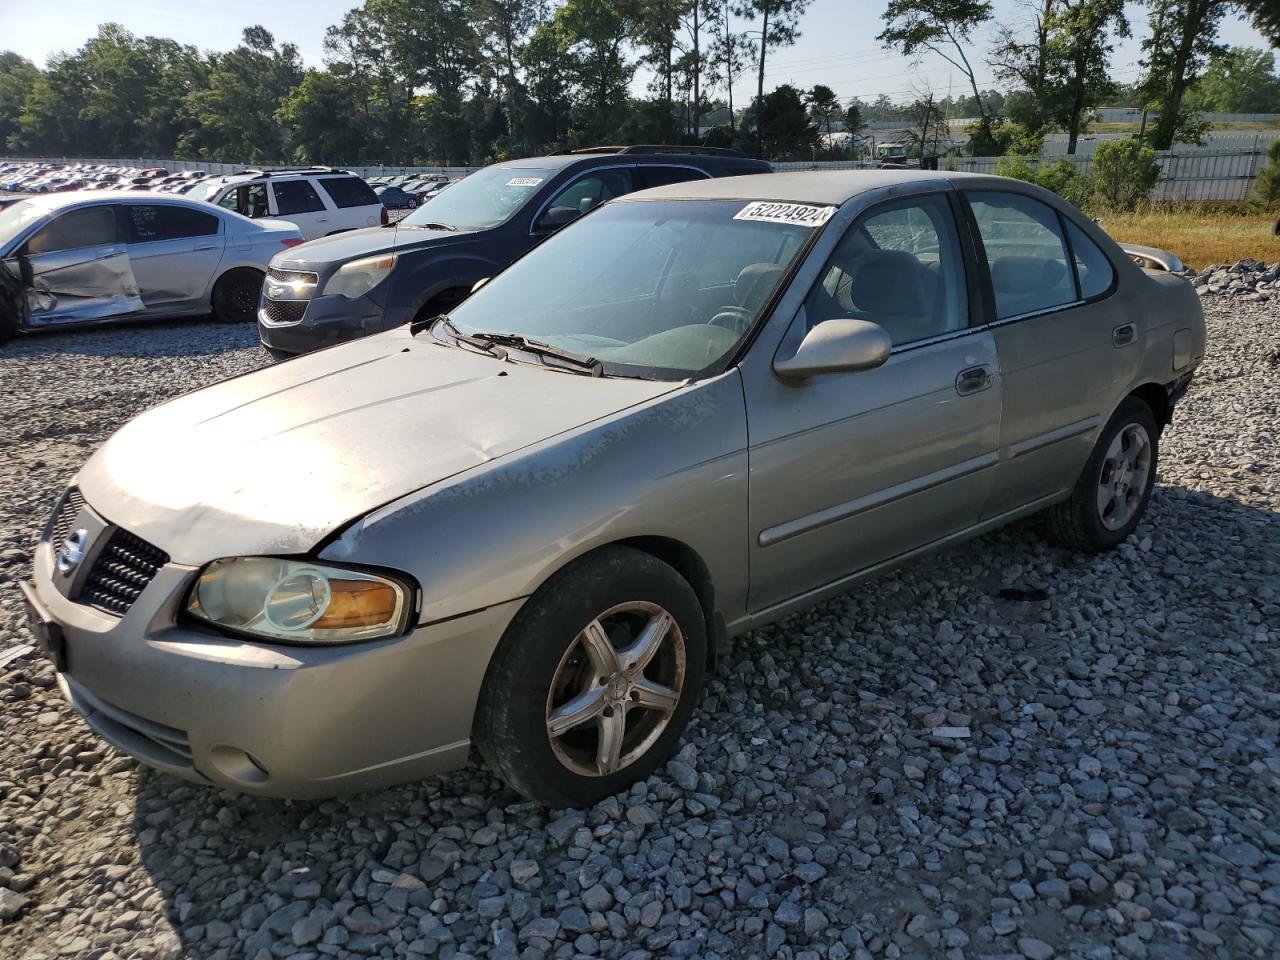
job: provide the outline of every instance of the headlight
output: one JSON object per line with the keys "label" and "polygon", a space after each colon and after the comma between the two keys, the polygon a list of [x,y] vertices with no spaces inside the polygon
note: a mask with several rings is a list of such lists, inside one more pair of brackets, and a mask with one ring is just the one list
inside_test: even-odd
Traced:
{"label": "headlight", "polygon": [[193,616],[233,630],[270,639],[317,644],[373,639],[401,634],[410,598],[407,588],[396,580],[364,571],[338,568],[306,561],[248,557],[214,561],[203,570],[188,599],[187,610]]}
{"label": "headlight", "polygon": [[382,282],[395,266],[397,259],[396,255],[390,254],[356,260],[342,266],[326,283],[322,291],[322,295],[341,294],[349,298],[361,297]]}

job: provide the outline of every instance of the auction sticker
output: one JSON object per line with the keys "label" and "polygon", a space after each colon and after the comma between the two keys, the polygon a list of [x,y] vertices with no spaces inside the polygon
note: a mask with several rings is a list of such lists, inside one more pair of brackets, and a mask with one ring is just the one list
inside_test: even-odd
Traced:
{"label": "auction sticker", "polygon": [[507,181],[506,186],[523,187],[533,187],[543,182],[543,178],[537,177],[514,177]]}
{"label": "auction sticker", "polygon": [[783,202],[757,201],[749,204],[737,213],[733,219],[740,220],[783,223],[811,227],[818,227],[824,225],[836,211],[836,207]]}

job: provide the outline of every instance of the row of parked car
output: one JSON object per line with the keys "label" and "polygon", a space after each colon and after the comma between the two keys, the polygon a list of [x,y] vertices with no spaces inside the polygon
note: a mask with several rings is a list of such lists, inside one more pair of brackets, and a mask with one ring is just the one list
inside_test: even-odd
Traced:
{"label": "row of parked car", "polygon": [[185,193],[208,176],[206,170],[171,172],[163,168],[141,168],[117,165],[72,163],[24,162],[20,163],[0,163],[0,191],[23,194],[61,192],[84,190],[142,190],[171,193]]}
{"label": "row of parked car", "polygon": [[1132,534],[1148,506],[1163,432],[1205,352],[1205,327],[1196,291],[1174,272],[1144,270],[1078,209],[1035,184],[978,174],[888,170],[777,174],[737,153],[668,147],[612,148],[501,163],[471,175],[394,225],[362,228],[302,243],[297,227],[185,199],[129,192],[33,199],[0,214],[0,253],[39,279],[93,275],[76,297],[110,295],[135,276],[132,316],[163,288],[143,278],[153,252],[185,251],[157,277],[181,276],[200,255],[219,272],[273,223],[274,249],[258,306],[263,343],[299,357],[179,397],[139,416],[98,449],[63,494],[44,530],[24,593],[32,632],[58,669],[60,690],[100,736],[150,765],[195,782],[267,796],[321,797],[424,776],[466,764],[472,749],[516,791],[555,808],[591,804],[653,774],[676,749],[723,642],[913,558],[1042,511],[1057,543],[1076,552],[1112,549]]}

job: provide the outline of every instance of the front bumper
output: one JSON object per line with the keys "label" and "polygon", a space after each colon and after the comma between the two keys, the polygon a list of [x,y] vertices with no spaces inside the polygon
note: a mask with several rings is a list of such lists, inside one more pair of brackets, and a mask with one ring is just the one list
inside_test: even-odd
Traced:
{"label": "front bumper", "polygon": [[326,648],[261,644],[178,623],[177,612],[197,570],[167,563],[122,618],[67,599],[52,586],[54,552],[46,541],[36,549],[34,586],[39,604],[56,624],[65,644],[66,670],[58,676],[63,692],[92,729],[109,742],[147,764],[184,779],[262,796],[318,798],[364,790],[444,772],[466,763],[475,707],[491,653],[522,601],[515,600],[445,622],[417,627],[401,638]]}
{"label": "front bumper", "polygon": [[284,300],[270,301],[263,295],[259,302],[258,321],[260,341],[267,349],[277,353],[297,355],[380,332],[388,328],[384,305],[369,294],[353,299],[338,295],[322,296],[312,300]]}

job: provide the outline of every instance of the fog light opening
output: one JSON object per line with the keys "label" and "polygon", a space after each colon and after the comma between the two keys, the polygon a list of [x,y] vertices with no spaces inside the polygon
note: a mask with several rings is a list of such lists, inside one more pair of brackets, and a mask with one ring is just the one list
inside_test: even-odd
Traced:
{"label": "fog light opening", "polygon": [[242,749],[228,745],[216,745],[209,750],[209,761],[220,774],[229,779],[248,785],[262,785],[269,779],[269,773],[256,759]]}

